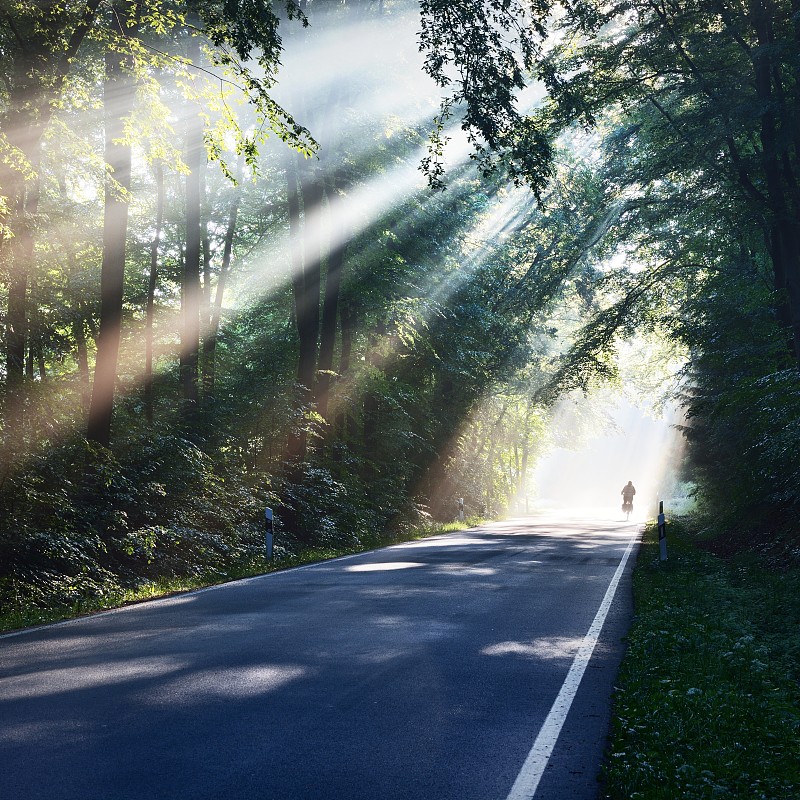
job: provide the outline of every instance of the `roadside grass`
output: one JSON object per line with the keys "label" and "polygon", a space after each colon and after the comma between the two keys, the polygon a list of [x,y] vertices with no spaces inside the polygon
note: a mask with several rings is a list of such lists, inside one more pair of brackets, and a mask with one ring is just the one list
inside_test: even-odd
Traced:
{"label": "roadside grass", "polygon": [[604,796],[613,800],[693,800],[701,798],[746,798],[750,800],[800,799],[800,569],[768,570],[754,556],[738,556],[725,561],[697,548],[688,521],[673,521],[668,525],[668,562],[659,563],[657,535],[654,526],[648,526],[633,579],[636,615],[628,639],[628,650],[618,678],[610,744],[604,772]]}
{"label": "roadside grass", "polygon": [[[39,607],[21,601],[0,610],[0,632],[8,632],[27,627],[46,624],[87,615],[98,612],[246,578],[375,549],[374,544],[350,548],[308,548],[295,552],[285,550],[276,544],[272,561],[261,556],[244,561],[233,562],[223,570],[215,570],[189,576],[167,577],[144,581],[135,587],[119,591],[110,591],[100,596],[86,597],[68,606]],[[486,521],[476,517],[461,522],[431,523],[405,529],[402,534],[389,537],[382,546],[421,539],[445,533],[468,529]]]}

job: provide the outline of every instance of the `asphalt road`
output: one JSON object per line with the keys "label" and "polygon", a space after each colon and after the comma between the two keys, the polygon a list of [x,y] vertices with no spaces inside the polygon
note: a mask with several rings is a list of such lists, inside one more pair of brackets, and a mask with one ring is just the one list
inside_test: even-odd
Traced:
{"label": "asphalt road", "polygon": [[[0,638],[0,799],[121,800],[230,798],[252,800],[506,800],[593,621],[636,527],[620,522],[545,517],[511,521],[230,584]],[[631,612],[629,577],[632,559],[625,568],[601,634],[535,795],[538,800],[595,800],[609,716],[609,701]]]}

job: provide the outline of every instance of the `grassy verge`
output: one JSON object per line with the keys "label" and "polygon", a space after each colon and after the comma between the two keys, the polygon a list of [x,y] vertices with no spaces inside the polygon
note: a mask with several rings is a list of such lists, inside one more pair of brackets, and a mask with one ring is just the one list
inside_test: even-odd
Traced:
{"label": "grassy verge", "polygon": [[648,528],[634,577],[636,617],[629,636],[629,648],[618,679],[611,743],[605,771],[605,797],[617,800],[691,800],[695,798],[800,799],[800,570],[768,571],[752,556],[722,560],[697,548],[685,523],[673,522],[668,531],[669,561],[660,564],[655,531]]}
{"label": "grassy verge", "polygon": [[[111,591],[101,596],[86,597],[71,605],[43,608],[22,603],[0,610],[0,633],[31,626],[51,623],[187,591],[325,560],[368,550],[373,547],[357,547],[353,548],[308,548],[296,553],[279,552],[271,562],[262,556],[245,562],[233,562],[223,571],[217,570],[190,576],[174,577],[165,577],[155,581],[146,581],[133,588],[120,591]],[[434,523],[415,528],[406,529],[400,537],[395,536],[385,544],[414,540],[449,532],[466,529],[481,523],[480,519],[471,519],[464,522]]]}

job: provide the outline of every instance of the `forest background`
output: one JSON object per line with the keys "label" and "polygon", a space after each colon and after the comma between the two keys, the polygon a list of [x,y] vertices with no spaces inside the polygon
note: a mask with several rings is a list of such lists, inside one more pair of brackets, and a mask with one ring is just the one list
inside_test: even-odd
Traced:
{"label": "forest background", "polygon": [[262,557],[264,507],[276,509],[280,556],[315,547],[354,548],[386,542],[431,518],[452,519],[462,497],[470,514],[494,517],[528,495],[535,462],[551,443],[570,443],[587,423],[564,399],[604,384],[636,384],[645,395],[680,403],[686,448],[682,469],[706,518],[723,527],[734,519],[759,542],[795,558],[800,479],[800,185],[800,3],[796,0],[561,2],[538,0],[335,2],[156,2],[152,0],[5,0],[0,11],[0,318],[4,331],[0,489],[0,605],[62,606],[172,576],[223,574]]}

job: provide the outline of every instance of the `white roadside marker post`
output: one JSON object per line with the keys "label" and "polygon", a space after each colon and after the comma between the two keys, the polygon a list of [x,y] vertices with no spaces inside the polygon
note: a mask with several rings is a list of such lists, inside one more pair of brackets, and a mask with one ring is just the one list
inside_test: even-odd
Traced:
{"label": "white roadside marker post", "polygon": [[660,552],[660,561],[667,561],[666,525],[665,518],[663,511],[663,501],[659,501],[658,528],[658,533]]}
{"label": "white roadside marker post", "polygon": [[273,556],[273,533],[274,529],[273,522],[273,510],[268,507],[265,510],[265,542],[266,556],[267,560],[272,560]]}
{"label": "white roadside marker post", "polygon": [[464,499],[463,497],[458,499],[458,509],[459,521],[464,521],[465,517]]}

